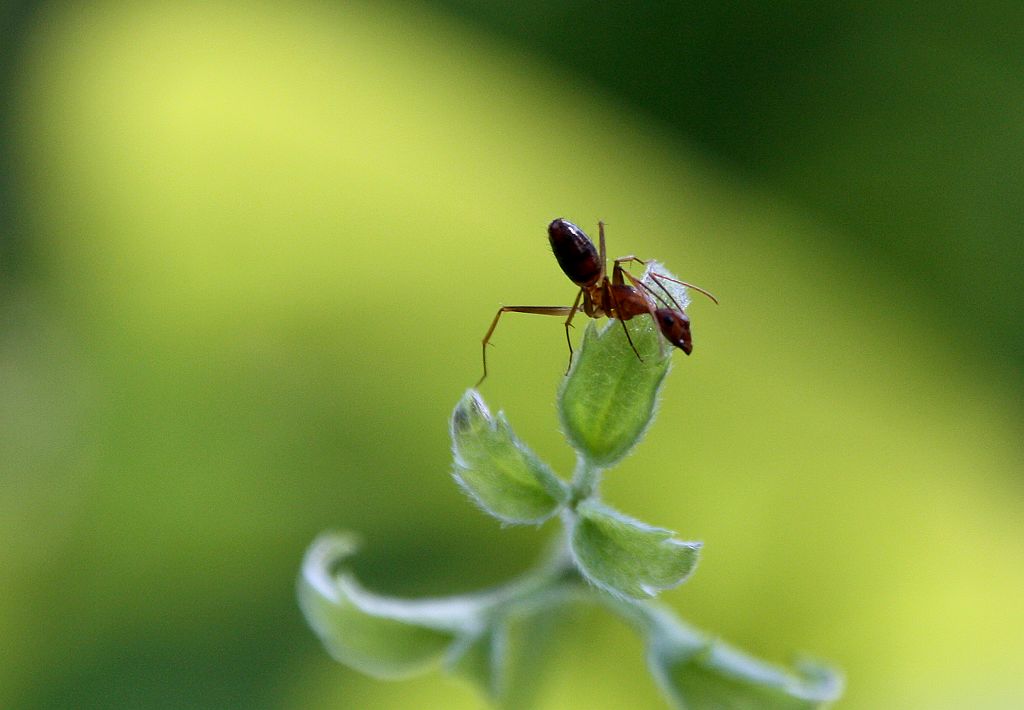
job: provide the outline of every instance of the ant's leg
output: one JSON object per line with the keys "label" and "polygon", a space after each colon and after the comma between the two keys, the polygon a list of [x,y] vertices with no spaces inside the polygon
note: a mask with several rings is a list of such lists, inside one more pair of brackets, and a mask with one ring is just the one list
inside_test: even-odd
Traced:
{"label": "ant's leg", "polygon": [[601,271],[599,281],[603,281],[606,274],[606,249],[605,245],[604,222],[599,220],[599,252]]}
{"label": "ant's leg", "polygon": [[[627,326],[625,322],[622,318],[617,318],[622,326],[628,342],[640,362],[644,362],[643,358],[638,351],[633,342]],[[620,314],[621,311],[618,304],[618,300],[614,294],[614,290],[609,289],[609,296],[616,314]],[[660,339],[659,341],[659,348],[660,346]]]}
{"label": "ant's leg", "polygon": [[507,306],[499,308],[493,320],[482,341],[483,375],[474,387],[479,387],[487,376],[486,349],[499,321],[502,314],[506,312],[513,312],[557,316],[570,315],[575,307],[559,306]]}
{"label": "ant's leg", "polygon": [[583,289],[580,289],[566,320],[564,325],[569,353],[569,361],[566,372],[567,375],[571,368],[573,356],[573,349],[569,330],[572,326],[572,321],[579,307],[579,304],[583,294]]}
{"label": "ant's leg", "polygon": [[613,285],[618,286],[626,285],[624,283],[623,274],[625,271],[617,260],[616,260],[614,264],[612,277],[612,281]]}
{"label": "ant's leg", "polygon": [[[671,291],[668,290],[662,282],[658,281],[658,277],[671,281],[675,281],[675,279],[670,279],[659,274],[650,274],[651,279],[654,279],[654,284],[665,293],[665,297],[628,272],[624,269],[624,273],[629,279],[635,287],[646,293],[663,305],[668,308],[670,300],[677,311],[684,309],[676,300]],[[664,300],[667,296],[669,300]]]}
{"label": "ant's leg", "polygon": [[[673,302],[677,309],[682,310],[671,295],[667,288],[661,282],[662,280],[672,282],[692,289],[701,293],[717,304],[719,303],[718,299],[711,293],[704,289],[694,284],[676,279],[654,272],[650,272],[649,276],[653,279]],[[634,262],[643,265],[648,263],[644,260],[640,259],[634,255],[628,255],[614,260],[615,267],[621,271],[626,271],[620,267],[623,264]],[[630,278],[634,283],[638,283],[635,278]]]}
{"label": "ant's leg", "polygon": [[[648,294],[661,303],[661,305],[668,307],[669,303],[659,294],[652,289],[641,280],[637,278],[627,271],[621,269],[621,274],[624,274],[630,281],[634,287]],[[671,295],[663,285],[658,284],[666,294],[678,310],[683,310],[675,302]]]}
{"label": "ant's leg", "polygon": [[[669,300],[671,304],[677,310],[682,311],[683,309],[664,285],[656,280],[655,282],[668,299],[668,301],[660,294],[625,270],[624,273],[628,277],[635,287],[645,292],[658,301],[663,307],[670,307]],[[655,275],[651,274],[652,278]]]}
{"label": "ant's leg", "polygon": [[645,265],[648,263],[646,261],[639,258],[634,255],[628,255],[615,259],[614,263],[616,264],[637,263],[641,265]]}
{"label": "ant's leg", "polygon": [[[623,270],[626,277],[633,283],[635,287],[648,293],[655,298],[664,302],[660,297],[638,279],[628,272]],[[660,328],[654,307],[650,301],[645,298],[644,302],[655,326]],[[659,348],[659,352],[662,357],[666,355],[662,338],[658,338]],[[681,313],[683,309],[679,309]]]}
{"label": "ant's leg", "polygon": [[620,257],[614,260],[613,277],[613,283],[616,285],[624,285],[623,273],[629,273],[622,265],[634,262],[645,266],[647,262],[633,255],[627,255],[629,256]]}

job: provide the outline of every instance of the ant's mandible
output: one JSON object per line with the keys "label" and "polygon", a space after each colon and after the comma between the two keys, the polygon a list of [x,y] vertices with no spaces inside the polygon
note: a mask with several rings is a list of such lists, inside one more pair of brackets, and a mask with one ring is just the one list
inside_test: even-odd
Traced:
{"label": "ant's mandible", "polygon": [[564,323],[569,350],[569,361],[571,366],[573,351],[569,330],[574,316],[581,308],[586,315],[593,318],[604,316],[621,321],[627,339],[635,354],[642,361],[624,322],[638,315],[650,314],[665,339],[688,355],[693,351],[689,317],[661,281],[668,281],[694,289],[718,303],[712,294],[692,284],[651,272],[650,277],[663,293],[659,293],[629,273],[622,265],[632,262],[647,264],[633,254],[615,259],[611,278],[607,276],[604,222],[599,222],[599,249],[582,229],[565,219],[557,218],[548,225],[549,243],[563,273],[580,288],[572,306],[504,306],[499,309],[482,341],[483,374],[476,386],[481,384],[487,376],[487,347],[502,314],[508,312],[526,313],[567,317]]}

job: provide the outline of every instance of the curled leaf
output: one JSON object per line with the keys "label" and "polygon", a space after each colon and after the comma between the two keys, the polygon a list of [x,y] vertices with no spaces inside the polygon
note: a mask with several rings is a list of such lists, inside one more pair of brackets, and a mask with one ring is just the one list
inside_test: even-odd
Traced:
{"label": "curled leaf", "polygon": [[823,707],[840,697],[843,687],[842,679],[838,674],[824,666],[807,662],[798,665],[795,673],[748,655],[720,641],[706,638],[663,611],[657,610],[650,616],[654,623],[649,631],[648,658],[652,673],[677,708],[702,708],[709,707],[740,710],[751,708],[770,708],[784,710],[809,710]]}
{"label": "curled leaf", "polygon": [[502,412],[493,417],[476,390],[468,390],[453,411],[450,426],[454,458],[454,479],[484,511],[508,523],[539,523],[554,514],[569,497],[567,486],[527,447],[516,437]]}
{"label": "curled leaf", "polygon": [[653,527],[628,517],[594,500],[587,500],[578,505],[571,535],[571,549],[578,567],[587,579],[597,586],[615,595],[635,599],[651,598],[661,590],[680,585],[694,571],[702,543],[680,541],[673,538],[671,531]]}
{"label": "curled leaf", "polygon": [[362,588],[351,573],[338,568],[355,552],[356,544],[352,536],[328,532],[319,537],[309,548],[304,559],[298,584],[299,604],[309,624],[335,659],[364,673],[380,678],[400,678],[412,676],[438,666],[458,638],[477,633],[482,626],[487,600],[482,597],[457,597],[435,600],[403,600],[376,595]]}

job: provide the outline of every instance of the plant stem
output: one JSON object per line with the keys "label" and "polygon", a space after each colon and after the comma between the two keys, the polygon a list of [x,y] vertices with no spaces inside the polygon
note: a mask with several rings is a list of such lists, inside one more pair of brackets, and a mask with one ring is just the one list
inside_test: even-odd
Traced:
{"label": "plant stem", "polygon": [[577,460],[577,464],[572,481],[572,494],[569,505],[574,509],[578,503],[594,496],[598,487],[603,469],[594,465],[584,456],[580,455]]}

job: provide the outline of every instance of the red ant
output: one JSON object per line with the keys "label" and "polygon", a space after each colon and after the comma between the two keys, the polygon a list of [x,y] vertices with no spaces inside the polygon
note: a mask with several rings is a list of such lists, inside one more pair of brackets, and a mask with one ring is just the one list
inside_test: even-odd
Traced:
{"label": "red ant", "polygon": [[581,307],[586,315],[593,318],[604,316],[621,321],[629,344],[639,359],[643,361],[624,322],[638,315],[650,314],[665,339],[688,355],[693,351],[689,317],[662,282],[667,281],[691,288],[705,295],[717,304],[718,300],[712,294],[697,286],[649,271],[652,282],[665,294],[660,294],[628,272],[622,265],[633,262],[645,265],[645,261],[631,255],[615,259],[611,279],[607,276],[604,222],[599,222],[599,251],[585,232],[569,221],[558,217],[548,225],[548,234],[553,253],[566,276],[578,286],[579,290],[572,306],[505,306],[499,309],[482,341],[484,372],[477,386],[487,377],[487,346],[502,314],[506,312],[515,312],[567,317],[564,324],[570,353],[569,360],[571,368],[573,352],[569,331],[574,316]]}

